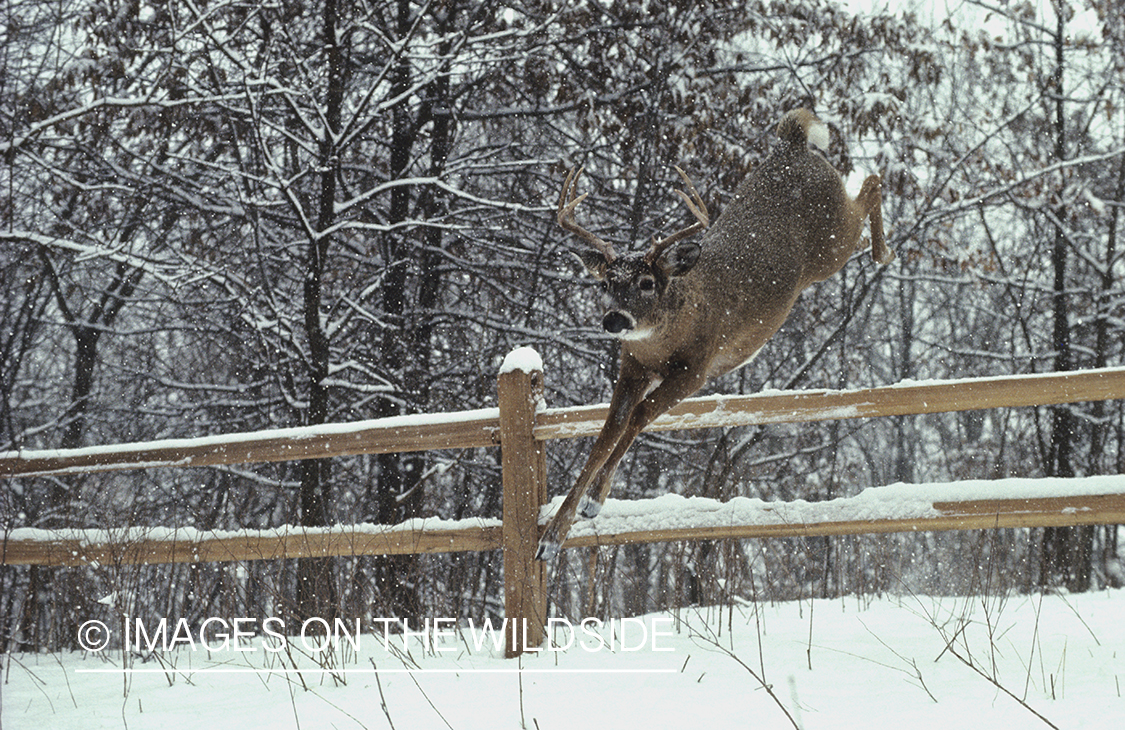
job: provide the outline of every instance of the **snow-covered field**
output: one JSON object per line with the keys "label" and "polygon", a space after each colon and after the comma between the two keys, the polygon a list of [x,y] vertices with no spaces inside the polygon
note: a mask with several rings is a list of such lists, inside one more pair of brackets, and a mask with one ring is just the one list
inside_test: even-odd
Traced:
{"label": "snow-covered field", "polygon": [[300,638],[242,646],[249,651],[192,649],[183,634],[180,648],[156,661],[134,663],[130,674],[121,673],[121,651],[92,655],[3,655],[2,729],[201,728],[212,730],[260,728],[394,728],[398,730],[603,727],[608,728],[869,728],[873,726],[928,728],[1114,728],[1125,721],[1125,590],[1077,595],[939,598],[911,596],[692,609],[614,622],[613,630],[557,622],[554,642],[570,647],[507,661],[478,626],[439,624],[404,639],[402,635],[363,634],[356,653],[346,639],[327,673],[306,655]]}

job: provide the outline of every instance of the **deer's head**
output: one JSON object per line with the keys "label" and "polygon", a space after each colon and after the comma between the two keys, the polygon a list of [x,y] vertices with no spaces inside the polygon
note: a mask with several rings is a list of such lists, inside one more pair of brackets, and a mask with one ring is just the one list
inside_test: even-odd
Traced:
{"label": "deer's head", "polygon": [[708,213],[705,205],[685,173],[676,167],[691,195],[676,190],[696,218],[695,223],[663,239],[655,240],[647,251],[617,255],[611,245],[578,225],[573,212],[587,195],[576,195],[577,179],[582,170],[572,170],[567,178],[559,201],[558,218],[560,226],[584,239],[591,246],[576,253],[589,272],[602,283],[606,310],[602,323],[606,331],[623,339],[645,336],[657,325],[672,281],[690,271],[697,262],[701,252],[700,244],[681,240],[703,229],[708,225]]}

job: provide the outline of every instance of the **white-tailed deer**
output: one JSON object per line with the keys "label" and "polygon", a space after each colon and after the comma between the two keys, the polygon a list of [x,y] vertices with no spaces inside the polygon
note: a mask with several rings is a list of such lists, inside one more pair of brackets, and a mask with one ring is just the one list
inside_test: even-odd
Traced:
{"label": "white-tailed deer", "polygon": [[[653,244],[647,251],[617,254],[608,243],[576,224],[574,211],[587,195],[577,195],[578,171],[572,170],[563,185],[558,206],[558,224],[591,245],[578,254],[589,271],[603,283],[607,311],[602,320],[603,328],[621,339],[620,370],[605,423],[576,482],[542,535],[536,557],[546,561],[557,554],[577,513],[586,518],[596,516],[607,496],[615,469],[634,439],[649,423],[716,377],[748,363],[783,323],[801,291],[837,272],[858,248],[865,217],[870,219],[872,258],[885,265],[895,257],[886,246],[882,229],[880,176],[867,177],[856,200],[849,199],[838,172],[809,143],[826,149],[829,131],[809,110],[799,109],[787,114],[776,128],[780,140],[770,155],[743,180],[723,212],[709,229],[707,208],[686,175],[676,167],[690,194],[677,190],[697,222]],[[706,228],[699,242],[683,240]]]}

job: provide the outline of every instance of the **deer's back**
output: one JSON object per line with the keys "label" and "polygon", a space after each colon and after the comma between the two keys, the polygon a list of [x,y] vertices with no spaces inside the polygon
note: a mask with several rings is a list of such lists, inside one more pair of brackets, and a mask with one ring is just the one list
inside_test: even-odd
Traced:
{"label": "deer's back", "polygon": [[826,278],[840,268],[833,253],[840,248],[836,239],[848,233],[836,229],[840,207],[849,203],[837,173],[821,155],[803,146],[799,150],[783,143],[742,181],[723,212],[702,238],[700,263],[676,284],[687,305],[681,310],[686,321],[679,335],[686,353],[713,359],[709,372],[712,377],[742,365],[780,328],[801,291],[811,283]]}

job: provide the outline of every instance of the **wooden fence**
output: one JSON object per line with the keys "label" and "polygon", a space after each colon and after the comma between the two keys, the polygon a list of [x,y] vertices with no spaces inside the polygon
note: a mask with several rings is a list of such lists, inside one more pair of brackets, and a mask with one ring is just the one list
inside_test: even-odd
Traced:
{"label": "wooden fence", "polygon": [[[0,564],[70,565],[229,561],[313,557],[503,550],[506,617],[528,629],[508,635],[509,657],[542,643],[547,591],[545,566],[534,560],[542,507],[547,502],[546,440],[596,435],[607,413],[606,405],[542,410],[543,371],[521,364],[538,359],[512,353],[498,377],[498,408],[458,413],[399,417],[355,423],[68,450],[0,453],[0,478],[124,469],[196,466],[293,460],[348,455],[500,446],[503,472],[503,519],[450,523],[427,519],[397,526],[346,526],[229,533],[184,530],[14,530],[0,536]],[[1087,371],[904,384],[860,390],[783,392],[689,399],[655,422],[649,430],[673,430],[859,418],[1057,404],[1125,398],[1125,367]],[[593,530],[576,527],[564,546],[573,547],[665,541],[1125,523],[1125,477],[1107,483],[1072,480],[1061,493],[936,501],[907,516],[866,511],[858,518],[848,512],[849,500],[837,500],[797,515],[786,512],[783,505],[758,505],[764,519],[679,528]]]}

